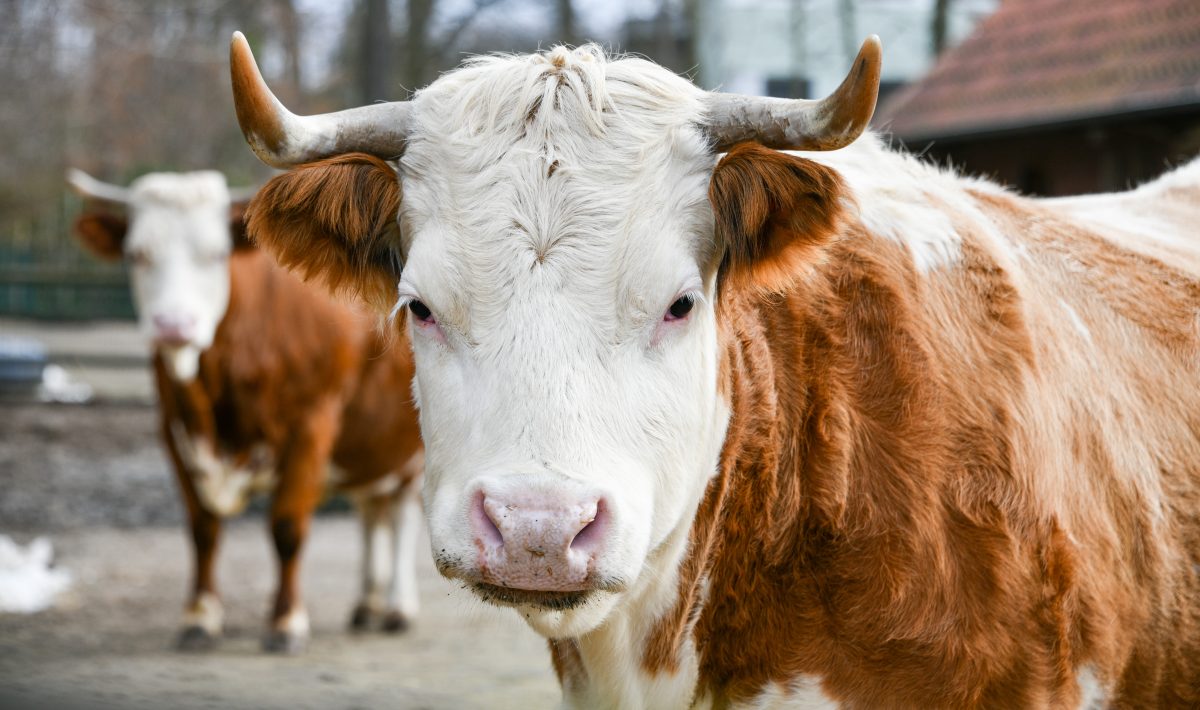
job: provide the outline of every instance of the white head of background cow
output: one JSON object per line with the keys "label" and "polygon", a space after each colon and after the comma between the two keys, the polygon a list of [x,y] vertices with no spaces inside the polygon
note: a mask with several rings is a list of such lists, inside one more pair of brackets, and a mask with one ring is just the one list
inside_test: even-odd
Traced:
{"label": "white head of background cow", "polygon": [[[249,232],[288,264],[333,285],[357,291],[408,328],[415,353],[417,397],[426,452],[425,501],[435,559],[442,574],[462,580],[488,601],[517,606],[537,631],[554,638],[587,633],[624,609],[653,607],[671,594],[692,517],[718,462],[730,409],[718,387],[720,295],[724,284],[739,281],[770,291],[839,213],[838,178],[830,169],[767,148],[823,150],[842,147],[862,133],[874,109],[880,66],[880,43],[870,37],[841,88],[825,101],[791,101],[707,93],[647,60],[609,59],[592,46],[525,56],[476,58],[404,102],[379,104],[323,116],[299,117],[288,112],[266,88],[243,37],[235,34],[231,66],[239,120],[252,148],[269,165],[296,169],[269,182],[249,207]],[[722,214],[709,198],[732,204],[762,187],[772,200]],[[733,150],[718,167],[719,154],[744,141],[756,141],[754,148]]]}
{"label": "white head of background cow", "polygon": [[252,192],[231,193],[223,174],[213,171],[182,173],[153,173],[142,176],[126,188],[102,182],[77,169],[68,172],[68,183],[87,200],[89,209],[76,220],[75,231],[86,246],[102,258],[115,259],[124,255],[129,261],[134,302],[142,332],[163,355],[169,374],[181,381],[191,380],[197,373],[200,353],[212,344],[215,332],[227,309],[230,293],[229,255],[237,243],[244,243],[241,213]]}

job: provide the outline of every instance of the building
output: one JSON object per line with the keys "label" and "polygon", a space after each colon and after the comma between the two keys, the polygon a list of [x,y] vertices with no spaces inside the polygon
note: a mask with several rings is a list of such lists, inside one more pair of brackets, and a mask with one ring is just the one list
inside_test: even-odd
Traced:
{"label": "building", "polygon": [[1186,0],[1005,0],[997,12],[979,24],[973,34],[943,56],[926,78],[896,93],[880,106],[875,122],[912,150],[955,165],[970,173],[990,175],[1029,194],[1062,195],[1122,189],[1152,178],[1200,152],[1200,1]]}
{"label": "building", "polygon": [[[701,87],[754,95],[769,95],[793,98],[820,98],[832,92],[842,81],[865,36],[879,34],[884,48],[882,94],[924,75],[933,63],[932,22],[935,0],[696,0],[696,40],[697,80]],[[950,45],[967,36],[975,25],[995,9],[999,0],[954,0],[947,11],[947,38]]]}

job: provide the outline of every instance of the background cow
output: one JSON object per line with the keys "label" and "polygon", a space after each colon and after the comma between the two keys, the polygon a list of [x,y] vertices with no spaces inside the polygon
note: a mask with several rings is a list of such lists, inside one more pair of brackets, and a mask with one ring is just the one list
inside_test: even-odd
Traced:
{"label": "background cow", "polygon": [[[152,344],[163,436],[175,468],[191,525],[195,556],[195,575],[180,642],[184,648],[208,647],[222,631],[222,612],[214,578],[214,561],[222,518],[240,513],[253,493],[271,491],[270,528],[280,562],[279,585],[264,646],[269,650],[300,650],[309,634],[308,618],[298,592],[298,561],[312,514],[328,483],[350,493],[359,505],[363,528],[362,594],[351,623],[365,629],[374,611],[384,611],[384,629],[402,630],[417,610],[414,551],[420,524],[417,490],[423,455],[409,387],[413,368],[409,346],[385,341],[367,317],[302,283],[244,240],[242,213],[246,196],[233,198],[220,172],[148,173],[127,189],[103,183],[73,170],[68,180],[90,203],[74,226],[82,242],[100,257],[128,259],[140,326]],[[386,522],[392,535],[391,578],[383,601],[374,579],[374,540],[377,527]]]}
{"label": "background cow", "polygon": [[820,103],[710,94],[644,60],[607,58],[595,47],[474,60],[403,102],[302,119],[287,112],[265,88],[242,37],[234,36],[232,72],[239,119],[252,148],[269,164],[297,169],[270,181],[251,206],[250,231],[290,264],[401,312],[416,355],[416,388],[427,449],[426,509],[437,566],[491,602],[515,607],[550,643],[569,706],[620,708],[840,703],[859,708],[910,707],[1197,707],[1200,691],[1200,163],[1134,192],[1065,202],[1031,200],[918,163],[860,135],[874,108],[881,59],[878,41],[868,40],[843,86]]}

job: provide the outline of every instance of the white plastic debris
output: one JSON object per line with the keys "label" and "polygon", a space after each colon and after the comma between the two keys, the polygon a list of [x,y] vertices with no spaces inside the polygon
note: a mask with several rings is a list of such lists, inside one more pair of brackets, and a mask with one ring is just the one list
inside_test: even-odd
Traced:
{"label": "white plastic debris", "polygon": [[53,548],[51,542],[43,537],[36,538],[24,548],[6,535],[0,535],[0,613],[34,613],[50,607],[57,596],[68,588],[71,582],[71,574],[66,570],[53,566]]}
{"label": "white plastic debris", "polygon": [[45,367],[41,385],[39,389],[39,396],[42,401],[69,403],[84,403],[90,401],[93,396],[93,389],[89,384],[74,380],[65,369],[58,365],[50,364]]}

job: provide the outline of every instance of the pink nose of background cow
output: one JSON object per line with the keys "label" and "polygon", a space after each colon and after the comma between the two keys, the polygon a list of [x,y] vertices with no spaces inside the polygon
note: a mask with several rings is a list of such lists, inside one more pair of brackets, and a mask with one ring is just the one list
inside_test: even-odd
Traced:
{"label": "pink nose of background cow", "polygon": [[159,313],[154,315],[152,319],[155,330],[155,337],[159,342],[171,345],[180,345],[188,343],[193,335],[193,331],[196,325],[196,320],[193,316],[182,314]]}
{"label": "pink nose of background cow", "polygon": [[588,579],[600,551],[609,518],[604,500],[594,496],[577,499],[565,499],[531,493],[498,495],[481,491],[475,496],[471,512],[472,531],[479,554],[478,564],[485,582],[509,588],[536,591],[581,591],[593,586],[594,580]]}

